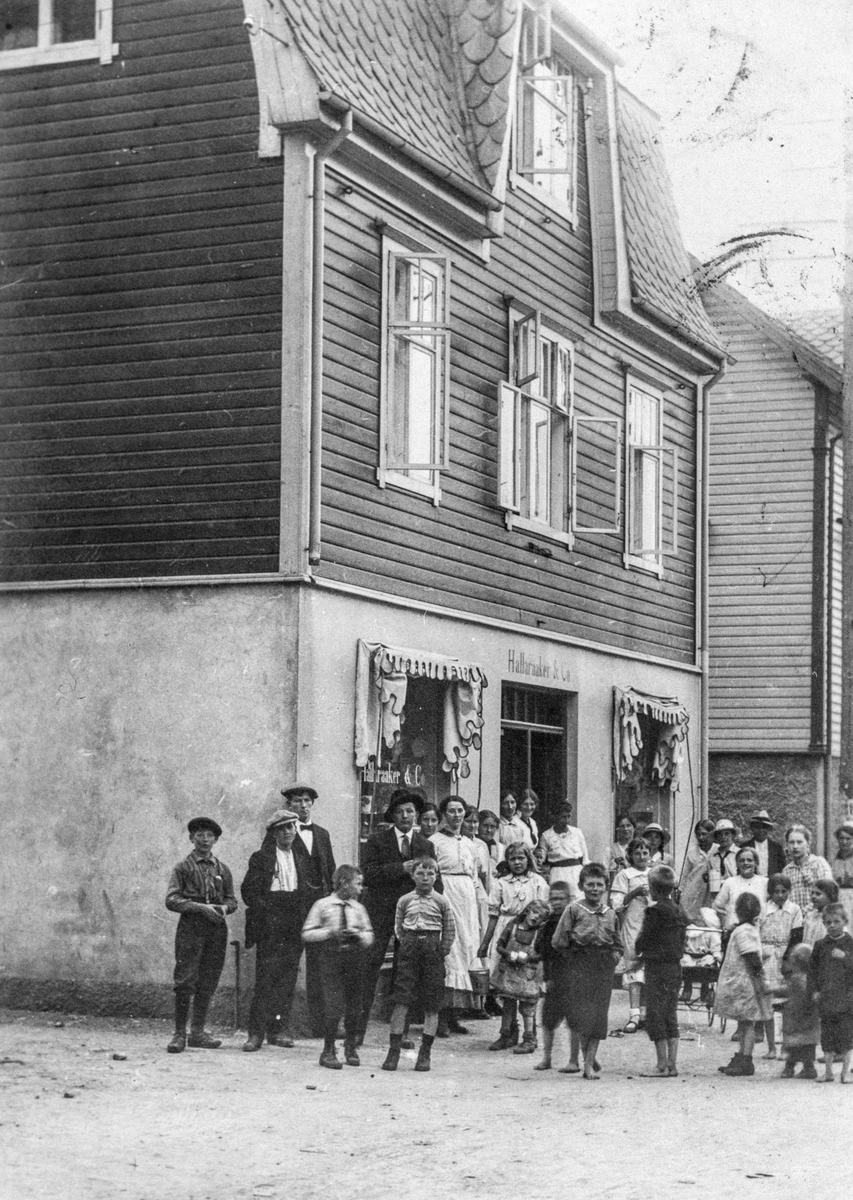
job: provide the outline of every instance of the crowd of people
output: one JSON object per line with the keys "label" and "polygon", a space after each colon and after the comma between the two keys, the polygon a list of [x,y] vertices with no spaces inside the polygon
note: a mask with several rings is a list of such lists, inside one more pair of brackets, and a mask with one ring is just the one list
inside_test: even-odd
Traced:
{"label": "crowd of people", "polygon": [[[570,1058],[563,1071],[596,1080],[615,976],[628,993],[629,1013],[622,1035],[645,1030],[655,1047],[654,1078],[677,1077],[678,1002],[691,1002],[694,985],[720,1018],[736,1020],[737,1051],[721,1071],[730,1076],[752,1076],[755,1041],[765,1041],[767,1057],[777,1058],[775,1011],[782,1010],[784,1074],[816,1078],[817,1047],[823,1047],[824,1080],[831,1080],[836,1058],[846,1081],[853,1044],[853,941],[846,929],[853,915],[853,821],[836,830],[837,852],[831,863],[811,850],[811,833],[800,823],[787,828],[784,845],[771,836],[775,825],[766,810],[753,814],[747,838],[728,819],[699,821],[678,878],[664,827],[619,816],[607,863],[592,861],[568,800],[558,806],[547,829],[537,825],[538,797],[531,791],[502,797],[499,814],[448,795],[437,807],[412,790],[393,792],[380,827],[367,838],[360,865],[336,865],[328,832],[311,819],[317,791],[300,783],[281,791],[286,805],[271,816],[261,848],[252,855],[240,890],[246,909],[246,947],[256,946],[255,979],[244,1052],[292,1044],[291,1011],[302,953],[306,955],[306,998],[313,1035],[323,1038],[322,1067],[357,1066],[383,963],[394,946],[388,1001],[391,1012],[389,1049],[382,1069],[396,1071],[412,1023],[424,1025],[415,1070],[429,1071],[434,1040],[467,1033],[465,1021],[500,1016],[500,1031],[488,1050],[532,1054],[542,1040],[541,1071],[550,1069],[555,1031],[565,1022],[570,1035]],[[238,908],[231,873],[212,852],[222,830],[210,817],[188,822],[192,851],[173,871],[165,905],[180,915],[175,944],[175,1030],[168,1052],[221,1045],[205,1028],[205,1018],[225,960],[227,916]],[[335,1048],[341,1021],[344,1029],[343,1063]]]}

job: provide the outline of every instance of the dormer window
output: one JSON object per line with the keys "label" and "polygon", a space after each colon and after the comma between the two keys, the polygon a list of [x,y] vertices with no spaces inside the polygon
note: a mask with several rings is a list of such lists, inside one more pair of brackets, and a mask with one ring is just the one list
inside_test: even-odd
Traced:
{"label": "dormer window", "polygon": [[536,7],[526,7],[524,12],[519,60],[518,100],[515,137],[515,166],[516,180],[530,186],[540,198],[563,212],[574,222],[576,218],[576,168],[577,164],[576,109],[576,82],[573,70],[552,45],[550,5],[541,4]]}

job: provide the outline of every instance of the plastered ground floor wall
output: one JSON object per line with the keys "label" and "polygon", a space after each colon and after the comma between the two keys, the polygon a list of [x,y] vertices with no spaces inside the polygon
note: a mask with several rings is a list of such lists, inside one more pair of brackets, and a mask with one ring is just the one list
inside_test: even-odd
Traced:
{"label": "plastered ground floor wall", "polygon": [[[381,597],[311,586],[268,585],[51,591],[3,595],[0,629],[0,804],[6,908],[0,941],[0,1004],[151,1016],[170,1012],[175,916],[163,907],[169,870],[190,848],[185,822],[193,815],[210,814],[225,830],[215,852],[230,866],[238,890],[251,852],[259,847],[267,817],[281,804],[280,788],[299,779],[318,789],[315,820],[330,830],[338,863],[358,859],[361,782],[354,758],[357,643],[359,639],[477,662],[486,673],[481,750],[457,790],[474,803],[496,808],[499,800],[502,683],[542,686],[567,692],[572,704],[565,777],[592,856],[605,859],[613,834],[612,722],[614,686],[678,698],[691,715],[691,769],[674,806],[673,850],[678,864],[701,806],[699,783],[700,677],[693,670],[397,604]],[[253,954],[243,951],[243,905],[229,923],[231,945],[213,1016],[222,1021],[233,1017],[239,960],[242,1010],[253,983]]]}
{"label": "plastered ground floor wall", "polygon": [[[709,756],[709,812],[715,819],[726,817],[747,833],[750,814],[765,808],[777,824],[773,837],[782,840],[787,826],[794,823],[803,823],[813,834],[812,846],[817,853],[833,855],[835,851],[834,831],[847,814],[846,805],[839,792],[838,781],[839,760],[835,756],[828,765],[823,755],[798,753],[774,753],[712,752]],[[829,805],[824,806],[828,791]]]}

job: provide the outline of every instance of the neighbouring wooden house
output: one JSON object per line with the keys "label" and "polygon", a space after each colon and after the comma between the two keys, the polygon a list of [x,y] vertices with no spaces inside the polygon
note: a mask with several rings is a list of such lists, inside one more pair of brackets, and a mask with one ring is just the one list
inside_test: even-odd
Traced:
{"label": "neighbouring wooden house", "polygon": [[745,826],[750,813],[766,807],[782,829],[793,820],[803,821],[817,833],[820,851],[842,815],[838,791],[840,696],[842,445],[841,437],[842,323],[840,311],[804,313],[783,323],[769,316],[725,283],[702,291],[706,308],[730,360],[723,378],[711,391],[709,537],[710,691],[709,798],[712,811]]}
{"label": "neighbouring wooden house", "polygon": [[547,808],[568,794],[594,854],[605,856],[616,810],[650,813],[672,826],[678,855],[703,804],[701,563],[705,386],[722,362],[718,341],[693,288],[652,113],[617,82],[615,56],[572,19],[570,5],[466,0],[190,0],[97,0],[85,38],[36,19],[49,0],[31,0],[0,49],[3,280],[0,288],[4,499],[1,530],[4,673],[2,727],[7,913],[1,993],[8,999],[158,1008],[168,994],[166,872],[185,846],[187,817],[207,810],[226,828],[220,851],[239,877],[284,784],[297,778],[318,788],[317,820],[330,829],[339,861],[352,860],[394,785],[497,808],[502,788],[535,787]]}

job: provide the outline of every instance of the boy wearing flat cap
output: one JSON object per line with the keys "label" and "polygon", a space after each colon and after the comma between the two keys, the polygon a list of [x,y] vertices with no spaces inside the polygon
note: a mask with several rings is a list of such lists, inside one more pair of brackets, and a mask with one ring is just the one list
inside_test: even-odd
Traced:
{"label": "boy wearing flat cap", "polygon": [[288,1048],[294,1045],[290,1030],[290,1016],[302,950],[302,926],[311,903],[302,859],[295,851],[299,819],[295,811],[280,808],[267,822],[266,835],[260,849],[251,855],[246,875],[241,885],[241,895],[247,907],[245,933],[246,949],[256,946],[255,983],[249,1018],[248,1038],[242,1049],[248,1052],[260,1050],[265,1037],[270,1045]]}
{"label": "boy wearing flat cap", "polygon": [[[222,832],[218,823],[207,816],[191,819],[187,827],[193,847],[191,853],[174,867],[169,882],[166,899],[166,909],[180,914],[175,941],[174,989],[175,993],[175,1032],[167,1047],[168,1053],[180,1053],[188,1045],[193,1048],[216,1049],[222,1044],[206,1032],[204,1026],[209,1005],[218,984],[224,964],[227,946],[226,916],[234,912],[237,906],[231,873],[227,866],[213,855],[212,851]],[[192,1020],[188,1038],[187,1024],[191,1002]]]}

